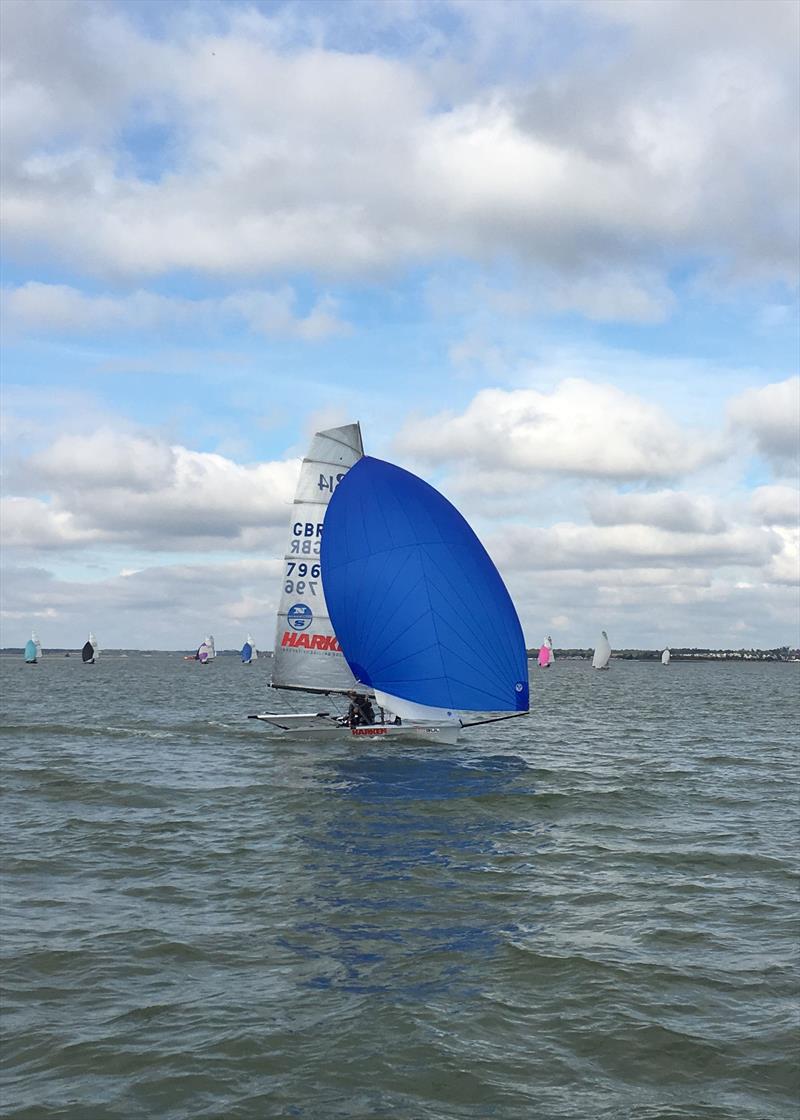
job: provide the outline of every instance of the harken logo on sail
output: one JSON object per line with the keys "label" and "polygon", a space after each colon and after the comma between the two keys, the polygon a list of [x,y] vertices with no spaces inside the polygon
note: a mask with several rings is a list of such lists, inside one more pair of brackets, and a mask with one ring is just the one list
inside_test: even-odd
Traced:
{"label": "harken logo on sail", "polygon": [[297,634],[287,630],[283,635],[281,642],[281,647],[298,648],[337,653],[341,653],[341,648],[335,636],[304,633]]}
{"label": "harken logo on sail", "polygon": [[298,603],[289,608],[287,615],[287,624],[295,631],[303,631],[308,629],[313,620],[313,615],[310,607],[302,603]]}

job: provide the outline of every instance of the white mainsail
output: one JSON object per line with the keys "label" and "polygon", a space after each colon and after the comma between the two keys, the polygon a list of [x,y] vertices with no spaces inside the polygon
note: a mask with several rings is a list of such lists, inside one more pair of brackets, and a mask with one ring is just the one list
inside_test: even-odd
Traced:
{"label": "white mainsail", "polygon": [[329,500],[341,478],[364,455],[359,423],[315,433],[308,454],[302,464],[294,501],[288,543],[284,559],[283,586],[278,609],[272,677],[273,687],[329,691],[346,691],[357,685],[334,634],[324,597],[319,556],[323,521]]}
{"label": "white mainsail", "polygon": [[96,660],[99,656],[99,651],[98,642],[93,632],[89,632],[88,640],[92,646],[94,653],[94,657]]}
{"label": "white mainsail", "polygon": [[667,647],[662,653],[661,657],[661,661],[662,665],[668,665],[671,657],[671,652]]}
{"label": "white mainsail", "polygon": [[555,660],[552,637],[548,635],[545,643],[549,652],[549,665],[553,664]]}
{"label": "white mainsail", "polygon": [[205,639],[204,643],[208,652],[208,660],[213,660],[216,656],[215,644],[213,635],[208,635]]}
{"label": "white mainsail", "polygon": [[254,661],[258,659],[258,654],[257,649],[252,636],[248,633],[246,641],[250,645],[251,649],[251,653],[250,660]]}
{"label": "white mainsail", "polygon": [[32,632],[32,641],[34,642],[36,649],[36,655],[38,661],[42,658],[43,654],[42,646],[38,635],[36,632]]}
{"label": "white mainsail", "polygon": [[592,663],[592,667],[599,670],[606,669],[611,656],[611,648],[606,631],[604,629],[601,633],[601,638],[594,652]]}

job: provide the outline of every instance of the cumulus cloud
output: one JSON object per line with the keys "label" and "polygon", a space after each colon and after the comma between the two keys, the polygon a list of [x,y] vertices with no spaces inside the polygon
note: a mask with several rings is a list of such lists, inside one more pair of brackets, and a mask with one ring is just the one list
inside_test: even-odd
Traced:
{"label": "cumulus cloud", "polygon": [[[502,252],[553,270],[565,279],[556,300],[600,318],[659,319],[670,305],[662,283],[639,284],[642,268],[663,274],[668,253],[698,253],[742,275],[795,279],[797,249],[795,119],[797,7],[777,2],[739,3],[735,22],[720,5],[671,3],[659,17],[648,4],[571,6],[564,16],[548,14],[557,38],[559,17],[579,21],[586,42],[603,44],[615,31],[622,60],[601,49],[561,59],[559,68],[515,73],[506,88],[485,66],[487,37],[495,60],[520,58],[538,30],[516,4],[504,22],[486,5],[450,5],[451,36],[442,35],[429,8],[413,8],[430,33],[406,37],[408,55],[388,57],[397,29],[385,12],[376,22],[386,33],[360,52],[325,47],[336,28],[321,14],[287,45],[284,16],[229,5],[204,22],[177,8],[167,38],[146,35],[119,7],[63,4],[44,6],[5,0],[5,206],[8,245],[19,252],[41,244],[97,270],[140,276],[187,268],[223,274],[306,268],[349,275],[445,253],[483,260]],[[600,263],[616,279],[605,293],[595,291],[589,279]],[[753,28],[748,37],[729,32],[732,22]],[[448,41],[465,54],[457,60],[448,55]]]}
{"label": "cumulus cloud", "polygon": [[34,552],[45,549],[73,548],[83,543],[116,543],[147,550],[163,551],[192,549],[247,550],[276,546],[285,528],[299,468],[297,459],[244,466],[220,455],[167,444],[153,437],[101,430],[87,437],[62,436],[34,459],[13,468],[13,474],[28,487],[47,491],[47,497],[9,499],[5,513],[9,546]]}
{"label": "cumulus cloud", "polygon": [[618,493],[606,491],[593,493],[587,498],[587,507],[594,524],[600,526],[629,525],[634,524],[650,526],[674,532],[720,533],[726,528],[726,522],[721,512],[710,498],[676,491],[663,491],[647,493]]}
{"label": "cumulus cloud", "polygon": [[240,647],[248,631],[252,632],[260,649],[272,648],[281,561],[266,559],[237,559],[227,563],[159,564],[90,580],[66,579],[45,568],[14,565],[6,569],[3,584],[3,632],[8,642],[23,641],[35,622],[45,646],[77,647],[84,641],[88,618],[103,648],[113,647],[155,649],[192,648],[209,630],[214,633],[218,649]]}
{"label": "cumulus cloud", "polygon": [[284,285],[273,291],[241,290],[217,299],[192,299],[160,295],[141,290],[122,296],[90,295],[68,285],[56,285],[31,281],[18,287],[5,289],[2,294],[2,314],[4,327],[17,332],[54,333],[152,330],[163,326],[217,329],[225,325],[246,325],[253,333],[312,341],[348,332],[351,328],[338,317],[336,301],[329,295],[321,296],[305,316],[297,313],[297,295],[292,287]]}
{"label": "cumulus cloud", "polygon": [[778,469],[790,469],[800,456],[800,377],[793,377],[783,381],[747,391],[732,401],[728,409],[729,420],[734,433],[742,433],[750,439],[758,452]]}
{"label": "cumulus cloud", "polygon": [[531,566],[531,557],[536,557],[535,568],[555,570],[569,568],[597,571],[613,568],[669,568],[674,565],[710,567],[731,566],[747,566],[764,567],[782,547],[776,534],[766,529],[742,528],[713,533],[672,531],[645,525],[591,526],[562,522],[545,529],[525,526],[509,526],[492,543],[493,552],[501,564],[510,568]]}
{"label": "cumulus cloud", "polygon": [[140,493],[151,493],[161,488],[165,480],[175,476],[177,454],[175,450],[151,436],[138,436],[102,429],[89,436],[66,435],[58,438],[26,467],[26,473],[32,472],[33,478],[51,487],[73,491],[125,490]]}
{"label": "cumulus cloud", "polygon": [[445,414],[407,424],[398,437],[398,447],[429,462],[470,461],[482,469],[623,479],[671,478],[693,470],[719,453],[712,440],[700,438],[679,427],[660,408],[612,386],[569,377],[548,394],[532,389],[485,389],[478,393],[461,416]]}
{"label": "cumulus cloud", "polygon": [[758,519],[765,525],[795,527],[800,523],[800,488],[782,485],[761,486],[753,491],[751,498],[752,508]]}
{"label": "cumulus cloud", "polygon": [[792,528],[781,526],[774,529],[781,543],[780,551],[774,556],[767,570],[767,576],[773,582],[786,585],[792,589],[795,595],[795,608],[797,604],[797,590],[800,583],[800,529],[796,526]]}
{"label": "cumulus cloud", "polygon": [[[168,443],[152,435],[105,428],[84,439],[63,435],[28,462],[24,476],[33,496],[7,499],[2,515],[7,558],[20,557],[3,582],[5,633],[47,622],[46,644],[71,645],[83,634],[89,614],[104,644],[170,648],[189,646],[210,627],[223,645],[242,642],[242,629],[260,629],[259,645],[269,645],[280,584],[280,558],[298,467],[297,459],[245,466],[227,458]],[[705,496],[666,490],[616,494],[607,489],[588,492],[592,525],[564,519],[552,525],[513,518],[482,535],[510,587],[531,643],[550,631],[558,644],[591,645],[596,628],[611,627],[616,645],[679,643],[742,644],[731,628],[737,618],[747,623],[747,643],[782,644],[792,638],[784,633],[793,611],[798,562],[797,529],[777,523],[788,510],[786,488],[764,486],[752,500],[753,524],[731,527],[724,505]],[[42,574],[43,556],[56,565],[77,554],[94,569],[91,580]],[[540,489],[543,522],[551,486]],[[235,554],[223,564],[217,553]],[[95,469],[104,460],[108,473]]]}
{"label": "cumulus cloud", "polygon": [[5,497],[0,500],[0,521],[3,527],[3,543],[6,550],[19,549],[33,553],[54,549],[70,549],[92,544],[101,540],[103,533],[91,527],[80,528],[72,511],[54,508],[47,502],[41,499],[20,497]]}

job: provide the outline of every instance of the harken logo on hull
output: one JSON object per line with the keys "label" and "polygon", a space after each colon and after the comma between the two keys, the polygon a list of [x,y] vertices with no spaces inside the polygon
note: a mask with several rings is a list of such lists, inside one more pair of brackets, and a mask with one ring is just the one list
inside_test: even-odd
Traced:
{"label": "harken logo on hull", "polygon": [[313,621],[313,614],[310,607],[302,603],[298,603],[289,608],[287,615],[287,624],[295,631],[306,631]]}

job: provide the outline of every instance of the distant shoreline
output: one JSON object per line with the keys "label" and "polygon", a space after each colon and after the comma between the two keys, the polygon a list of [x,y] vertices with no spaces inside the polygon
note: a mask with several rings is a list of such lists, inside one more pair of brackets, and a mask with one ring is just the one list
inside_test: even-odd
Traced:
{"label": "distant shoreline", "polygon": [[[670,661],[748,661],[785,663],[800,661],[800,650],[786,647],[764,650],[759,649],[717,650],[701,648],[680,648],[670,647]],[[660,661],[663,650],[622,649],[612,653],[611,660]],[[594,651],[590,649],[554,649],[556,662],[560,660],[591,660]],[[529,658],[538,655],[538,649],[528,649]]]}
{"label": "distant shoreline", "polygon": [[[792,663],[800,661],[800,650],[783,647],[766,650],[757,649],[721,650],[670,647],[671,662],[717,661]],[[177,650],[145,650],[120,648],[100,650],[100,656],[112,657],[158,655],[181,657],[195,654],[195,649]],[[662,650],[648,650],[625,649],[612,652],[612,660],[635,661],[660,661]],[[556,663],[561,660],[591,660],[594,650],[576,648],[562,649],[554,648]],[[80,648],[45,648],[42,656],[80,658]],[[6,647],[0,650],[0,657],[23,657],[24,647]],[[217,650],[217,657],[241,657],[239,649]],[[528,659],[534,659],[538,653],[538,648],[527,650]],[[272,651],[259,651],[259,657],[272,659]]]}

